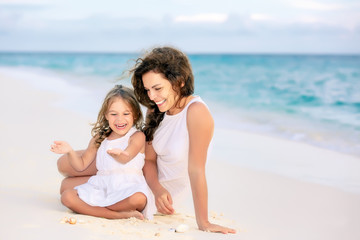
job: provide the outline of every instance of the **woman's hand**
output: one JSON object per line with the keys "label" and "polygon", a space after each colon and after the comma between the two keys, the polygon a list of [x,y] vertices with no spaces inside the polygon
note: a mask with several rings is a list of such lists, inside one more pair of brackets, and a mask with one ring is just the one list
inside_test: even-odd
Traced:
{"label": "woman's hand", "polygon": [[230,233],[236,234],[236,230],[234,229],[229,228],[214,224],[213,224],[209,222],[201,226],[199,224],[199,229],[203,231],[212,232],[217,232],[225,234]]}
{"label": "woman's hand", "polygon": [[174,212],[174,210],[172,206],[173,203],[172,198],[170,194],[166,189],[162,187],[160,190],[155,193],[155,201],[157,209],[160,213],[165,214],[173,214]]}

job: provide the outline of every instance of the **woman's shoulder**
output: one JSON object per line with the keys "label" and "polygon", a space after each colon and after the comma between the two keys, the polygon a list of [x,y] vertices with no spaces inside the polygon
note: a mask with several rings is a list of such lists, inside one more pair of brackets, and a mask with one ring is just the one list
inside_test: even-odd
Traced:
{"label": "woman's shoulder", "polygon": [[201,108],[201,106],[203,106],[207,108],[208,108],[205,102],[198,96],[192,96],[192,98],[186,103],[186,107],[185,107],[188,113],[191,108],[194,109]]}
{"label": "woman's shoulder", "polygon": [[200,101],[195,101],[190,104],[187,111],[187,119],[188,123],[191,122],[195,121],[198,122],[213,121],[211,114],[206,104],[200,99]]}
{"label": "woman's shoulder", "polygon": [[187,110],[189,115],[189,112],[204,111],[210,112],[209,111],[208,106],[206,104],[199,96],[195,96],[189,101],[188,105],[188,109]]}

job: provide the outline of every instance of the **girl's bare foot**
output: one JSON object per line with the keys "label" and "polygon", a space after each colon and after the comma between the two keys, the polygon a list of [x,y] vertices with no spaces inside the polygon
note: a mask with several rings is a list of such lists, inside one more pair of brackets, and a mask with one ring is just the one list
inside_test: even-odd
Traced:
{"label": "girl's bare foot", "polygon": [[143,214],[138,211],[134,210],[135,211],[125,211],[119,212],[119,218],[129,218],[134,217],[140,220],[144,220],[144,218]]}

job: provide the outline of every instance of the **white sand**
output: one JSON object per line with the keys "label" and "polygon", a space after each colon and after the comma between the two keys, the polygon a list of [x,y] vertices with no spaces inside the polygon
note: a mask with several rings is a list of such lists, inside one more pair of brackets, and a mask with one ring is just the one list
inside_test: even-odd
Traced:
{"label": "white sand", "polygon": [[[209,188],[209,208],[211,221],[236,228],[239,232],[234,235],[227,235],[208,233],[197,230],[193,212],[190,203],[188,211],[171,216],[157,216],[151,221],[141,221],[133,219],[121,220],[109,220],[74,214],[60,204],[58,191],[62,176],[57,172],[56,160],[59,156],[49,151],[49,146],[54,139],[66,139],[76,148],[85,148],[90,137],[90,122],[94,120],[66,110],[55,107],[53,103],[62,98],[45,91],[35,90],[22,80],[0,75],[0,84],[1,116],[0,123],[1,137],[0,158],[3,166],[0,176],[0,203],[1,209],[0,227],[0,239],[127,239],[274,239],[278,240],[299,239],[360,239],[360,195],[337,187],[321,185],[262,171],[261,165],[274,160],[281,166],[286,166],[289,158],[301,168],[315,161],[319,161],[330,169],[324,167],[324,176],[332,175],[333,167],[341,161],[349,165],[339,170],[353,178],[356,186],[359,174],[358,169],[360,160],[350,156],[301,144],[253,134],[217,129],[213,146],[214,150],[208,163],[207,173]],[[168,230],[182,223],[189,225],[191,229],[185,233],[174,233]],[[66,217],[76,217],[78,223],[74,225],[60,223],[61,218]],[[244,159],[239,166],[232,165],[226,159],[231,157]]]}

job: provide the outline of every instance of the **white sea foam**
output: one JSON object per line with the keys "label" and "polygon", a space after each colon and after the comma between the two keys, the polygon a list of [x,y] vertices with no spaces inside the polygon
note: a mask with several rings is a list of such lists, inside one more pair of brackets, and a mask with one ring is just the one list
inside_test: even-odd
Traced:
{"label": "white sea foam", "polygon": [[305,143],[319,147],[354,155],[355,156],[360,157],[360,142],[357,133],[352,130],[352,128],[341,125],[336,125],[330,122],[317,122],[310,118],[309,119],[296,115],[289,115],[277,112],[263,111],[262,112],[246,109],[237,108],[237,109],[207,100],[214,116],[216,126],[223,128],[225,127],[229,129],[239,130],[258,133]]}
{"label": "white sea foam", "polygon": [[28,83],[36,89],[55,94],[59,97],[57,101],[53,103],[56,106],[84,114],[91,117],[96,116],[101,100],[96,96],[92,90],[87,88],[84,86],[77,86],[68,82],[70,82],[66,75],[62,76],[52,71],[40,68],[20,67],[0,67],[0,73],[9,77],[23,80]]}

